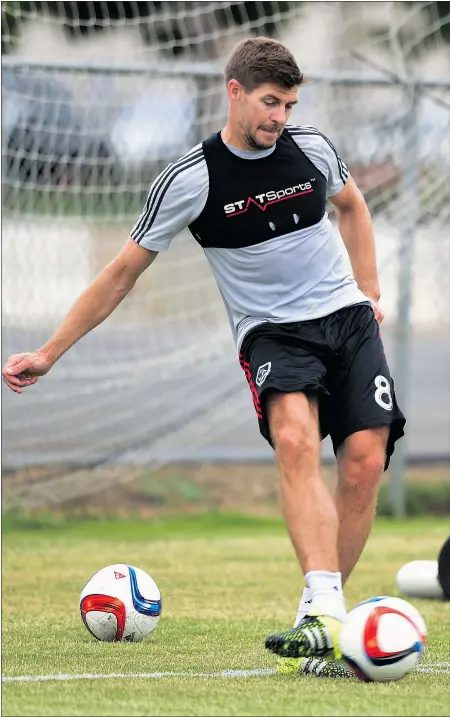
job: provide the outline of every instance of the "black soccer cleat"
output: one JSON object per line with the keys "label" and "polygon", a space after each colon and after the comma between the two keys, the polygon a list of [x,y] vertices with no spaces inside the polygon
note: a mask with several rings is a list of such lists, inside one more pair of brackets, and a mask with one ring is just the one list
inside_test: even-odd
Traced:
{"label": "black soccer cleat", "polygon": [[303,619],[298,626],[279,634],[272,634],[265,640],[265,647],[273,653],[286,658],[313,657],[322,657],[333,656],[337,659],[342,658],[339,646],[339,634],[343,624],[336,619],[326,616],[315,616],[309,615]]}

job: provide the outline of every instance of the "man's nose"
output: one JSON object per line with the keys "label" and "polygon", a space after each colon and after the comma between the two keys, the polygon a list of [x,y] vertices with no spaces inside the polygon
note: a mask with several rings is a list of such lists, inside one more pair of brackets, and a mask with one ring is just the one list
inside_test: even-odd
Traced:
{"label": "man's nose", "polygon": [[284,108],[283,107],[279,107],[275,109],[274,109],[270,116],[271,121],[280,125],[284,125],[286,121],[286,113]]}

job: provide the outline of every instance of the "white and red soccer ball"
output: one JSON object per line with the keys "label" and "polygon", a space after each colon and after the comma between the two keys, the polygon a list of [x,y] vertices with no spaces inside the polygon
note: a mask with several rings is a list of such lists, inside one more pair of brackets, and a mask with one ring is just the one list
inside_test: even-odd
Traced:
{"label": "white and red soccer ball", "polygon": [[93,575],[83,588],[80,597],[80,610],[83,623],[91,634],[99,640],[109,642],[137,642],[146,638],[156,627],[160,618],[162,603],[160,591],[152,577],[140,568],[124,564],[116,564],[105,567]]}
{"label": "white and red soccer ball", "polygon": [[348,614],[340,635],[340,648],[344,659],[359,679],[368,682],[374,681],[379,682],[399,680],[416,667],[422,658],[427,639],[427,631],[425,623],[419,611],[409,603],[399,598],[383,596],[378,596],[360,603]]}

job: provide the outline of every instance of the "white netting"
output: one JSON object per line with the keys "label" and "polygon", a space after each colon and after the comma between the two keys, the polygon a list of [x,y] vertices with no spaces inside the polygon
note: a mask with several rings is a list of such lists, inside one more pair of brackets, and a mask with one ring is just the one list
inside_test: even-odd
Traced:
{"label": "white netting", "polygon": [[[152,178],[167,164],[224,123],[227,103],[220,71],[231,48],[248,34],[270,34],[288,43],[309,81],[302,89],[293,122],[316,125],[334,141],[366,196],[375,223],[386,323],[386,346],[392,354],[392,333],[400,302],[399,269],[408,265],[412,279],[412,318],[415,334],[410,415],[411,451],[431,455],[449,453],[448,357],[449,251],[449,3],[277,2],[3,2],[2,7],[3,94],[3,356],[38,347],[49,336],[79,293],[123,244],[141,208]],[[4,392],[3,460],[5,466],[35,463],[93,463],[121,459],[152,460],[179,457],[264,457],[271,454],[259,436],[244,376],[238,367],[222,302],[201,250],[183,233],[166,255],[162,254],[111,318],[61,359],[50,375],[20,397]]]}

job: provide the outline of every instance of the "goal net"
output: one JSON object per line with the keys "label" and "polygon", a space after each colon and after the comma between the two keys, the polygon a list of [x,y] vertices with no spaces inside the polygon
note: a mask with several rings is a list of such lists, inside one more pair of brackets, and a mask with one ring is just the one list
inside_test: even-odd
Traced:
{"label": "goal net", "polygon": [[[450,96],[448,76],[450,41],[448,3],[344,2],[16,2],[2,2],[2,50],[3,356],[39,347],[48,338],[80,292],[123,245],[141,209],[152,179],[167,165],[225,122],[227,108],[222,73],[225,58],[235,44],[249,35],[271,35],[289,44],[307,78],[291,122],[317,126],[335,143],[365,195],[373,215],[386,323],[382,333],[393,359],[399,313],[411,302],[409,315],[415,338],[411,386],[420,371],[444,373],[449,298],[449,180]],[[260,437],[244,375],[239,368],[221,299],[201,250],[184,232],[144,275],[117,311],[102,325],[72,348],[43,380],[20,396],[3,392],[3,467],[32,465],[98,465],[120,461],[152,463],[173,460],[267,459],[272,453]],[[450,451],[448,398],[438,386],[431,398],[424,378],[410,399],[410,452],[431,456]],[[431,369],[421,369],[428,356],[438,363]]]}

